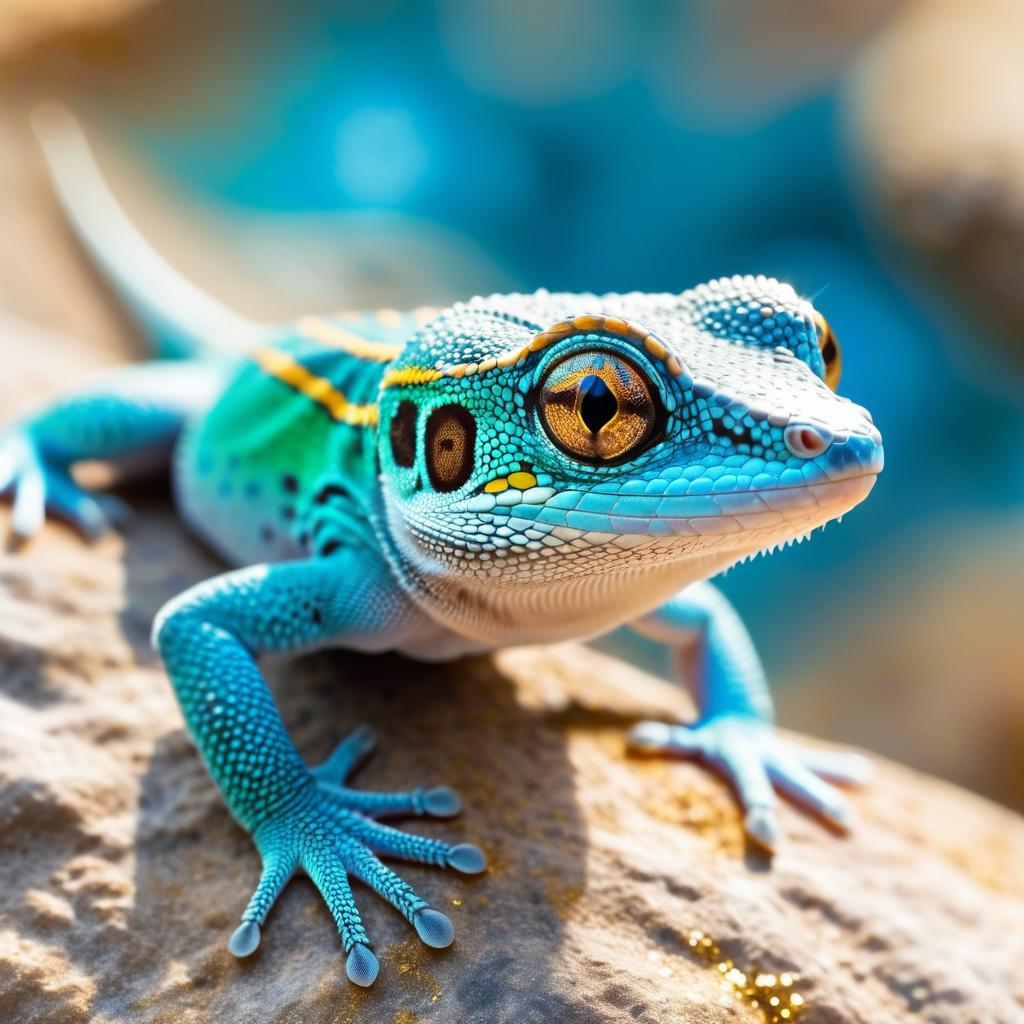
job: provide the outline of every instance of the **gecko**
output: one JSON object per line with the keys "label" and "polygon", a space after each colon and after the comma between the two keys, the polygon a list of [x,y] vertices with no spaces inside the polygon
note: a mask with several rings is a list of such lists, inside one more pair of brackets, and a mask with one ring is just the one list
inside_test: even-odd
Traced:
{"label": "gecko", "polygon": [[826,318],[788,284],[763,276],[727,276],[679,293],[575,294],[542,291],[477,297],[444,309],[309,316],[284,325],[254,324],[187,281],[149,246],[114,197],[76,120],[51,104],[34,111],[33,123],[54,187],[74,231],[154,344],[154,359],[105,371],[0,433],[0,488],[12,499],[11,530],[29,539],[51,512],[92,538],[117,524],[124,510],[112,495],[79,486],[71,470],[82,460],[105,460],[125,473],[168,466],[182,520],[235,568],[188,589],[161,608],[152,634],[192,736],[232,815],[252,837],[262,874],[227,947],[239,958],[254,953],[271,906],[295,872],[309,875],[338,926],[350,982],[371,986],[380,967],[349,882],[358,878],[402,913],[425,943],[441,949],[453,941],[453,925],[384,862],[397,858],[475,874],[486,869],[485,854],[469,842],[450,844],[393,826],[388,818],[456,815],[460,798],[446,786],[374,793],[349,786],[349,774],[375,744],[370,728],[355,726],[322,764],[308,766],[291,741],[258,665],[262,656],[336,648],[440,661],[517,645],[588,639],[623,625],[676,649],[695,644],[695,722],[640,721],[628,736],[629,747],[649,755],[697,758],[723,774],[735,790],[750,839],[769,849],[778,844],[777,790],[844,831],[853,824],[850,806],[833,783],[863,782],[870,762],[860,754],[798,747],[776,733],[765,675],[748,632],[710,578],[739,562],[804,537],[865,499],[883,466],[882,439],[866,409],[837,394],[841,351]]}

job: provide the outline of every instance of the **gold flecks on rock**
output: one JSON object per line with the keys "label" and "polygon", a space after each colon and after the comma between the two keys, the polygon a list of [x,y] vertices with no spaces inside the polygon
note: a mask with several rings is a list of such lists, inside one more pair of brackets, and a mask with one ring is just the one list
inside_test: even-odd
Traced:
{"label": "gold flecks on rock", "polygon": [[689,950],[701,960],[719,972],[724,983],[732,989],[737,998],[742,999],[752,1008],[760,1011],[767,1024],[791,1024],[807,1006],[803,996],[793,988],[799,976],[788,972],[772,973],[753,970],[744,971],[723,955],[722,950],[711,938],[699,930],[690,930],[685,937]]}
{"label": "gold flecks on rock", "polygon": [[425,992],[429,994],[431,1003],[435,1003],[440,999],[442,992],[440,985],[436,979],[427,969],[427,963],[432,952],[417,939],[409,938],[401,942],[393,944],[389,947],[388,958],[398,972],[402,986],[413,991]]}

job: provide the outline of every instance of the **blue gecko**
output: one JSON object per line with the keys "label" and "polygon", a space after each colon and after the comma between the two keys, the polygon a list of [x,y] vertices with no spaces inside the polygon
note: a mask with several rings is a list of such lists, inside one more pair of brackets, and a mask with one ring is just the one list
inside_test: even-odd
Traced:
{"label": "blue gecko", "polygon": [[121,512],[108,497],[79,488],[70,470],[81,459],[104,459],[125,469],[171,463],[178,506],[185,521],[237,568],[191,588],[161,609],[152,631],[190,730],[232,814],[251,835],[262,859],[262,877],[228,946],[237,957],[253,953],[272,905],[294,872],[307,872],[335,918],[353,983],[371,985],[380,969],[350,890],[354,875],[395,906],[430,946],[449,945],[453,926],[379,858],[398,857],[475,874],[486,867],[479,848],[420,837],[383,823],[388,816],[456,814],[459,798],[447,787],[374,794],[346,786],[348,774],[373,746],[370,730],[358,727],[317,767],[306,766],[288,736],[257,663],[263,654],[333,647],[438,660],[513,645],[593,637],[624,623],[671,646],[697,642],[699,717],[694,723],[641,722],[629,737],[637,751],[702,758],[733,782],[751,838],[770,848],[777,843],[776,787],[841,828],[852,822],[846,802],[822,777],[857,782],[866,768],[858,754],[801,749],[778,737],[760,661],[737,614],[706,579],[740,561],[804,536],[863,500],[883,465],[881,438],[866,410],[835,394],[840,350],[824,318],[788,285],[763,277],[726,277],[678,294],[512,294],[475,298],[443,310],[307,318],[281,327],[251,324],[183,280],[144,243],[111,196],[73,119],[49,108],[35,117],[42,147],[70,221],[166,358],[107,372],[43,411],[11,426],[0,440],[0,487],[13,494],[12,529],[24,538],[36,533],[48,510],[95,536]]}

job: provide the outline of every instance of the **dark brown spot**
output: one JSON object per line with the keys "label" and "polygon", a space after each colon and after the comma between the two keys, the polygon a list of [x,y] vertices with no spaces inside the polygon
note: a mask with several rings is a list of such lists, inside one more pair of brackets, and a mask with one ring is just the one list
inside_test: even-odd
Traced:
{"label": "dark brown spot", "polygon": [[412,401],[406,400],[400,402],[395,413],[390,422],[389,435],[393,460],[399,467],[408,468],[414,466],[416,450],[416,435],[417,407]]}

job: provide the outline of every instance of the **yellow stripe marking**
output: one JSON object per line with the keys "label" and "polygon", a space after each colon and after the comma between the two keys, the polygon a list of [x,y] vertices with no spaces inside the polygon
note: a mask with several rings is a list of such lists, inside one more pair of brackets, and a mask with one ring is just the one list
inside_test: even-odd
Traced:
{"label": "yellow stripe marking", "polygon": [[388,370],[383,377],[381,388],[431,383],[445,376],[445,372],[441,370],[414,366],[409,366],[392,370]]}
{"label": "yellow stripe marking", "polygon": [[360,337],[328,321],[315,317],[304,317],[296,324],[300,332],[309,338],[340,349],[357,358],[369,361],[388,362],[396,358],[403,350],[404,345],[370,341]]}
{"label": "yellow stripe marking", "polygon": [[253,354],[254,360],[270,375],[291,387],[325,409],[335,420],[355,426],[370,426],[377,424],[378,412],[376,404],[353,404],[328,380],[313,374],[287,354],[273,348],[259,348]]}
{"label": "yellow stripe marking", "polygon": [[479,363],[464,363],[447,366],[443,369],[409,366],[387,371],[382,381],[382,388],[431,383],[444,377],[458,379],[497,369],[506,369],[522,362],[530,355],[544,350],[558,342],[581,333],[602,332],[630,340],[642,347],[654,358],[663,363],[671,376],[678,377],[689,372],[679,359],[658,336],[641,325],[619,318],[590,315],[583,315],[559,322],[532,337],[525,345]]}

